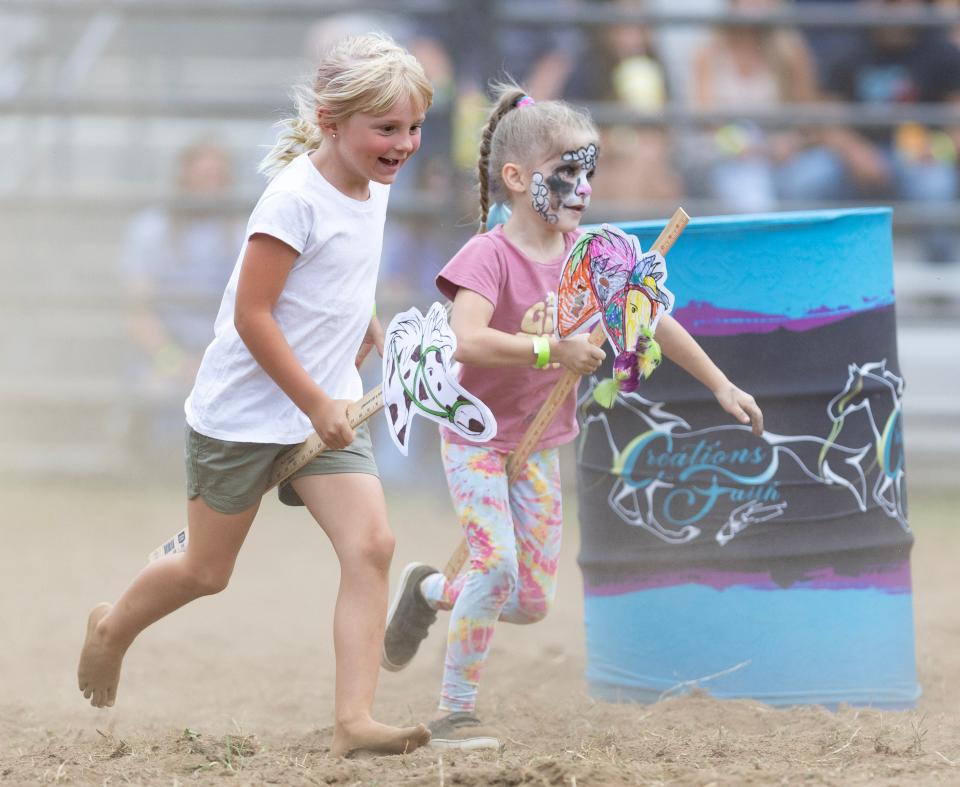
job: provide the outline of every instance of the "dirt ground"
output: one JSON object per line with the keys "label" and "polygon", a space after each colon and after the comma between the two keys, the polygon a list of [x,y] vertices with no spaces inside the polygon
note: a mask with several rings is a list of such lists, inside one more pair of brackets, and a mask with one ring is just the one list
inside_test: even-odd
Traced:
{"label": "dirt ground", "polygon": [[[575,501],[570,497],[559,597],[550,618],[534,627],[499,626],[481,697],[480,713],[509,735],[503,751],[465,755],[422,750],[405,757],[330,757],[333,661],[330,634],[338,571],[329,543],[302,511],[283,508],[273,497],[264,505],[227,592],[191,605],[146,632],[128,654],[116,709],[92,710],[76,690],[76,659],[88,609],[99,600],[114,600],[153,546],[180,527],[183,505],[179,485],[6,481],[0,488],[0,671],[6,686],[0,697],[0,784],[567,785],[901,785],[960,784],[960,627],[957,564],[960,530],[953,519],[960,496],[913,492],[910,503],[917,542],[913,557],[918,663],[924,694],[916,710],[897,713],[848,708],[833,713],[815,706],[778,710],[750,701],[719,702],[700,692],[648,706],[595,702],[585,693],[581,582],[576,557]],[[442,562],[456,542],[446,501],[439,495],[418,501],[395,492],[388,497],[398,546],[393,575],[412,559]],[[382,675],[376,713],[384,721],[403,724],[426,718],[435,707],[444,639],[437,629],[407,672]]]}

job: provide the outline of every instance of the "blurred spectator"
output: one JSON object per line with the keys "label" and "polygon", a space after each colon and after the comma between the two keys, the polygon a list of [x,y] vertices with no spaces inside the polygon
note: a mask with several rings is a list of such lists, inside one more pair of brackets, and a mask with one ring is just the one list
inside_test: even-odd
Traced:
{"label": "blurred spectator", "polygon": [[[802,28],[802,34],[811,50],[816,67],[818,84],[822,84],[838,60],[853,47],[858,46],[863,35],[863,29],[814,26]],[[827,4],[827,8],[838,8],[836,0],[791,0],[794,5],[814,8],[818,5]]]}
{"label": "blurred spectator", "polygon": [[[491,2],[455,3],[450,13],[431,17],[419,25],[411,40],[411,50],[419,57],[424,54],[429,74],[443,74],[445,86],[449,78],[455,103],[452,114],[452,154],[457,167],[473,175],[480,130],[487,116],[487,84],[506,75],[519,82],[536,101],[563,97],[589,55],[583,34],[575,26],[507,24],[497,28],[489,16]],[[545,23],[559,11],[576,7],[578,0],[522,0],[511,7],[543,12]]]}
{"label": "blurred spectator", "polygon": [[[826,183],[824,196],[838,198],[900,198],[923,202],[954,203],[958,194],[957,152],[960,141],[960,125],[947,129],[929,128],[913,122],[893,128],[833,129],[826,135],[837,156],[830,181]],[[873,28],[862,44],[837,63],[828,78],[827,89],[832,98],[875,106],[901,106],[915,103],[949,105],[960,109],[960,49],[948,38],[946,30],[905,27]],[[923,241],[928,261],[945,262],[956,258],[956,231],[943,227],[926,232]],[[924,6],[923,0],[888,0],[884,7],[909,9]]]}
{"label": "blurred spectator", "polygon": [[[764,113],[789,104],[811,102],[816,99],[816,76],[812,56],[802,37],[794,32],[759,26],[733,26],[717,31],[694,54],[694,105],[703,110],[731,110]],[[774,209],[780,200],[808,200],[817,197],[823,180],[822,170],[831,166],[827,152],[813,144],[813,138],[803,130],[768,131],[753,123],[741,121],[712,129],[706,148],[706,190],[732,212],[754,212]],[[776,7],[777,0],[730,0],[730,8],[740,11],[760,11]]]}
{"label": "blurred spectator", "polygon": [[[498,66],[525,87],[533,98],[540,101],[563,97],[567,92],[568,85],[576,71],[591,54],[587,49],[582,31],[573,25],[563,26],[543,23],[536,26],[516,26],[508,24],[503,26],[498,37],[499,49],[502,59]],[[577,0],[524,0],[514,6],[542,10],[545,15],[545,21],[578,5]]]}
{"label": "blurred spectator", "polygon": [[[945,13],[955,16],[960,12],[960,0],[935,0],[935,4],[938,9]],[[949,27],[948,37],[956,46],[960,47],[960,24],[955,23]]]}
{"label": "blurred spectator", "polygon": [[176,171],[176,197],[170,206],[149,207],[134,217],[127,230],[120,264],[127,304],[132,352],[128,367],[133,390],[132,401],[143,412],[134,412],[131,436],[142,446],[153,447],[157,455],[182,442],[182,403],[190,389],[204,349],[213,336],[213,325],[221,295],[234,267],[243,237],[243,221],[225,216],[223,203],[232,186],[231,162],[225,150],[213,142],[200,142],[184,149],[178,159]]}
{"label": "blurred spectator", "polygon": [[[654,114],[662,112],[668,99],[668,86],[664,67],[649,30],[644,24],[620,23],[593,29],[589,46],[592,53],[571,85],[568,97],[576,101],[611,101],[640,112]],[[660,125],[616,124],[601,128],[601,164],[593,181],[594,195],[598,208],[605,201],[637,206],[640,213],[646,213],[642,204],[676,199],[681,191],[681,182],[672,165],[672,150],[666,129]],[[617,0],[616,4],[623,8],[642,7],[645,3],[634,0]]]}
{"label": "blurred spectator", "polygon": [[[679,25],[665,24],[654,26],[654,39],[665,66],[669,82],[672,101],[683,106],[689,105],[693,92],[693,80],[692,55],[712,33],[705,25]],[[708,16],[723,12],[727,8],[728,0],[682,0],[682,4],[676,0],[644,0],[643,5],[650,10],[669,15],[680,10],[684,13],[692,15],[702,14]]]}

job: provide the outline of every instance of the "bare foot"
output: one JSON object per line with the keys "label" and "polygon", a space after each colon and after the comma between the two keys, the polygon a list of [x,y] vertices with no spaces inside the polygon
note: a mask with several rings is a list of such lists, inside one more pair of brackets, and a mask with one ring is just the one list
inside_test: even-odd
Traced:
{"label": "bare foot", "polygon": [[352,752],[361,750],[382,754],[405,754],[427,744],[430,739],[430,731],[422,724],[403,728],[389,726],[367,719],[363,721],[346,724],[338,723],[335,728],[331,752],[334,756],[346,756]]}
{"label": "bare foot", "polygon": [[81,653],[78,671],[79,688],[94,707],[109,707],[114,705],[124,651],[111,646],[106,642],[102,632],[98,632],[98,624],[113,606],[107,602],[96,605],[89,615],[85,640]]}

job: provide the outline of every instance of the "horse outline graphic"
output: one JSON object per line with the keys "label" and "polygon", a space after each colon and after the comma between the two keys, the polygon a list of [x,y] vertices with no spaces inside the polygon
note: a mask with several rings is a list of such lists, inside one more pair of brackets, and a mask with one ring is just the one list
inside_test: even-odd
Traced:
{"label": "horse outline graphic", "polygon": [[[617,478],[608,495],[608,506],[628,525],[641,527],[668,544],[690,543],[702,534],[694,519],[663,524],[657,512],[665,512],[672,495],[693,503],[698,494],[712,502],[699,516],[703,517],[726,492],[735,501],[736,487],[721,486],[722,479],[749,487],[768,482],[775,477],[783,459],[791,459],[808,479],[848,492],[861,513],[867,510],[867,476],[876,465],[881,470],[870,492],[874,501],[908,533],[909,527],[903,509],[903,461],[900,443],[903,380],[886,369],[886,360],[849,365],[846,386],[827,405],[827,414],[832,427],[828,437],[779,434],[765,430],[761,438],[770,452],[770,461],[759,473],[749,476],[732,472],[728,468],[701,463],[678,472],[678,481],[692,480],[697,474],[706,475],[707,487],[682,487],[665,479],[662,473],[634,476],[633,471],[644,449],[659,439],[672,449],[674,439],[714,436],[733,431],[749,433],[749,427],[733,423],[694,431],[684,419],[664,409],[664,403],[650,401],[635,393],[618,394],[617,402],[647,425],[647,429],[620,449],[613,438],[606,412],[589,413],[595,376],[579,403],[583,417],[583,433],[578,448],[578,459],[582,462],[586,438],[593,428],[601,428],[612,453],[611,471]],[[774,499],[751,499],[734,508],[714,538],[723,547],[750,525],[779,517],[787,510],[787,502]],[[837,442],[847,416],[859,411],[866,413],[874,439],[872,444],[850,447]],[[881,428],[878,424],[862,383],[866,377],[891,393],[892,409]],[[795,448],[820,445],[815,467],[804,461]],[[873,464],[864,470],[864,462],[873,454]]]}

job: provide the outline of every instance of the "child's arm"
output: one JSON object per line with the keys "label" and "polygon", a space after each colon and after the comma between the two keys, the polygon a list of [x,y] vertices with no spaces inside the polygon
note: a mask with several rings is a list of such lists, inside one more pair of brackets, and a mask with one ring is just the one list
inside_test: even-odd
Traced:
{"label": "child's arm", "polygon": [[347,401],[332,399],[317,385],[301,365],[274,318],[272,312],[298,254],[296,250],[274,237],[257,233],[249,240],[241,268],[236,299],[234,324],[240,336],[257,362],[310,420],[324,444],[333,449],[344,448],[353,441],[353,433],[346,416]]}
{"label": "child's arm", "polygon": [[[478,367],[532,366],[535,360],[531,338],[527,335],[516,335],[488,327],[494,312],[493,304],[477,292],[461,287],[456,293],[450,324],[457,337],[456,361]],[[549,338],[551,362],[557,362],[572,371],[582,375],[596,371],[606,355],[603,350],[590,344],[584,334],[566,339]]]}
{"label": "child's arm", "polygon": [[375,348],[380,356],[383,356],[385,338],[383,329],[375,313],[371,318],[369,325],[356,357],[355,362],[356,367],[359,368],[371,350]]}
{"label": "child's arm", "polygon": [[713,393],[721,407],[742,423],[752,425],[752,432],[759,436],[763,431],[763,417],[760,409],[751,395],[741,390],[730,381],[680,323],[667,314],[662,317],[657,326],[655,337],[664,354],[699,381]]}

